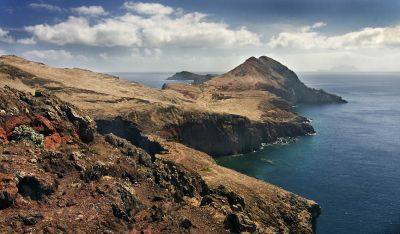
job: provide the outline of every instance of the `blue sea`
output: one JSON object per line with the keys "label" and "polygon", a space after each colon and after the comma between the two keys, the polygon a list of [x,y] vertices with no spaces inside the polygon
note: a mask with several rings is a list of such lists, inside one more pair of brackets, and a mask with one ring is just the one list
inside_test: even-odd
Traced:
{"label": "blue sea", "polygon": [[[310,87],[324,89],[344,97],[349,103],[334,105],[299,106],[294,110],[301,115],[312,119],[312,123],[318,135],[301,137],[295,142],[288,145],[272,145],[253,153],[217,158],[219,164],[268,182],[318,202],[322,208],[322,213],[317,222],[317,233],[327,234],[334,233],[400,233],[400,73],[305,73],[299,75],[300,79]],[[117,74],[123,78],[133,80],[158,88],[162,86],[164,79],[172,74],[152,74],[133,76]]]}

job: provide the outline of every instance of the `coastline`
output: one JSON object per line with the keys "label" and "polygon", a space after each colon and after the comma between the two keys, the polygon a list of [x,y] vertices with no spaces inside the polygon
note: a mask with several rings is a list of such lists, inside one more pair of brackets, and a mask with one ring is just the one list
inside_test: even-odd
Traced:
{"label": "coastline", "polygon": [[[284,96],[280,97],[265,90],[270,79],[268,74],[251,74],[243,81],[250,82],[251,86],[239,83],[230,87],[229,79],[237,80],[244,71],[254,71],[254,67],[265,67],[274,66],[284,70],[288,68],[267,57],[251,58],[230,72],[197,86],[191,85],[173,84],[166,86],[161,90],[153,89],[145,86],[106,75],[79,69],[62,69],[50,67],[13,56],[1,56],[2,85],[8,85],[20,90],[38,93],[47,93],[76,106],[98,123],[99,131],[105,134],[111,133],[120,138],[128,141],[151,156],[153,160],[170,160],[171,164],[166,170],[176,164],[185,168],[190,176],[199,175],[213,194],[217,194],[215,202],[219,203],[219,196],[233,193],[243,198],[246,202],[239,207],[233,202],[229,207],[219,206],[212,208],[218,213],[211,221],[233,231],[244,230],[258,230],[262,232],[285,232],[294,231],[304,233],[312,233],[315,226],[315,221],[321,211],[318,204],[272,185],[219,166],[211,156],[225,155],[244,152],[250,152],[260,148],[262,142],[274,142],[278,137],[285,136],[295,137],[315,132],[305,117],[299,116],[292,111],[290,102],[297,99],[283,86],[272,90]],[[300,85],[297,92],[315,92],[315,103],[322,94],[324,103],[340,100],[337,96],[306,88],[291,71],[289,77],[279,75],[279,79],[289,80]],[[201,189],[196,193],[187,194],[200,201],[206,198]],[[123,152],[130,153],[123,148],[126,143],[113,143]],[[254,76],[264,85],[252,85]],[[104,126],[109,126],[108,130],[103,132]]]}

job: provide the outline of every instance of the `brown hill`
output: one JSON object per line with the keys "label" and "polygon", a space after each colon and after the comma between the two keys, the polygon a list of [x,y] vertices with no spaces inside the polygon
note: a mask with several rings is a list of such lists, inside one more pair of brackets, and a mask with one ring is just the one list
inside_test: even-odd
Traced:
{"label": "brown hill", "polygon": [[[314,132],[306,119],[293,113],[290,104],[284,99],[263,89],[225,89],[211,82],[200,86],[182,85],[167,85],[164,90],[151,89],[139,84],[121,80],[111,76],[80,69],[54,68],[13,56],[0,56],[0,86],[10,86],[19,90],[36,93],[35,97],[7,88],[0,91],[4,100],[11,97],[9,106],[1,106],[4,117],[0,123],[1,163],[0,173],[6,174],[0,185],[1,218],[0,228],[7,232],[10,227],[25,231],[31,228],[70,230],[74,227],[87,232],[105,230],[127,232],[135,228],[142,230],[148,228],[162,232],[179,232],[181,225],[191,228],[193,232],[203,233],[252,231],[286,233],[311,233],[315,219],[319,213],[319,205],[271,185],[219,166],[211,157],[195,149],[214,155],[219,155],[246,152],[257,149],[262,142],[272,142],[278,137],[303,135]],[[85,119],[79,108],[96,122],[98,132],[102,134],[115,134],[104,137],[94,133],[93,139],[86,139],[87,128],[79,119]],[[12,135],[14,131],[21,132],[32,143],[43,134],[44,146],[27,144]],[[53,119],[61,119],[64,127],[55,131],[46,132],[46,126],[57,126]],[[27,184],[39,194],[33,197],[17,187]],[[9,119],[20,115],[24,121],[10,124]],[[40,123],[30,117],[31,112],[43,116]],[[66,111],[58,105],[69,105],[74,111]],[[62,205],[70,200],[75,200],[77,206]],[[70,118],[69,112],[78,113],[79,118]],[[82,155],[76,159],[71,154],[75,151]],[[33,175],[25,179],[19,173]],[[32,156],[38,164],[31,165]],[[137,181],[141,186],[135,187]],[[157,198],[161,194],[164,198]]]}
{"label": "brown hill", "polygon": [[[222,155],[248,152],[258,149],[263,142],[272,142],[278,137],[305,135],[314,131],[304,118],[298,116],[292,112],[289,104],[284,100],[268,92],[256,89],[230,90],[218,89],[207,83],[202,86],[180,85],[166,85],[163,90],[152,89],[139,84],[118,79],[114,77],[80,69],[71,69],[53,68],[40,63],[25,60],[15,56],[0,56],[0,79],[2,85],[8,85],[18,89],[32,92],[36,89],[45,89],[60,98],[86,111],[96,120],[112,120],[117,117],[122,117],[132,122],[147,134],[160,136],[166,139],[178,141],[212,155]],[[218,141],[220,144],[210,144]]]}
{"label": "brown hill", "polygon": [[242,64],[225,74],[214,78],[207,82],[208,85],[216,87],[221,90],[237,91],[256,90],[260,90],[267,91],[277,96],[282,98],[292,104],[298,104],[302,103],[309,104],[336,103],[343,103],[347,102],[340,97],[333,94],[330,94],[322,90],[318,90],[310,88],[300,81],[296,74],[285,66],[278,62],[266,56],[262,56],[259,58],[251,57]]}

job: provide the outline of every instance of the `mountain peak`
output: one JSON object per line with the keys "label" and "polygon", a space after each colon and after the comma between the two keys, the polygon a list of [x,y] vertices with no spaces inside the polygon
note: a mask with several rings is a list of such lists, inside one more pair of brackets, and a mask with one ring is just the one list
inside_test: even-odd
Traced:
{"label": "mountain peak", "polygon": [[229,73],[233,73],[233,75],[240,76],[253,76],[257,75],[260,76],[264,76],[273,73],[275,70],[279,73],[283,72],[285,73],[289,73],[291,72],[288,68],[277,61],[269,57],[265,56],[260,56],[257,60],[257,58],[253,56],[249,58],[245,61],[245,62],[241,64],[229,72]]}
{"label": "mountain peak", "polygon": [[246,59],[245,63],[258,62],[258,59],[255,57],[253,56],[251,57],[247,59]]}
{"label": "mountain peak", "polygon": [[308,87],[303,83],[299,79],[295,73],[287,67],[279,62],[267,56],[261,56],[257,59],[256,57],[249,57],[246,61],[227,73],[212,80],[208,84],[214,84],[226,90],[236,90],[243,91],[247,89],[254,90],[263,90],[282,98],[292,104],[305,103],[343,103],[345,101],[339,97],[321,90],[316,90]]}

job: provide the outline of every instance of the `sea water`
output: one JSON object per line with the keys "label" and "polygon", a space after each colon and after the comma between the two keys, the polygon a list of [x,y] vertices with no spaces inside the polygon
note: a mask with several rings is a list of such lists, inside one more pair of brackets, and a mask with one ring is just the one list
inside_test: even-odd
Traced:
{"label": "sea water", "polygon": [[[276,185],[319,203],[322,208],[322,213],[317,222],[317,233],[400,233],[400,73],[305,73],[298,76],[310,87],[324,89],[344,97],[349,104],[300,106],[294,110],[301,115],[312,119],[312,123],[318,135],[302,137],[288,145],[272,145],[256,152],[243,155],[217,158],[219,164]],[[155,88],[160,88],[171,74],[167,73],[117,73],[121,78],[136,81]]]}
{"label": "sea water", "polygon": [[335,105],[298,106],[295,111],[301,115],[312,119],[312,123],[318,135],[301,137],[294,143],[287,145],[273,145],[256,152],[235,157],[231,156],[218,158],[219,164],[233,169],[248,175],[261,179],[318,202],[322,208],[322,213],[317,222],[317,233],[400,233],[400,74],[393,73],[347,74],[325,74],[309,73],[300,75],[301,80],[311,87],[324,89],[344,97],[350,103]]}

